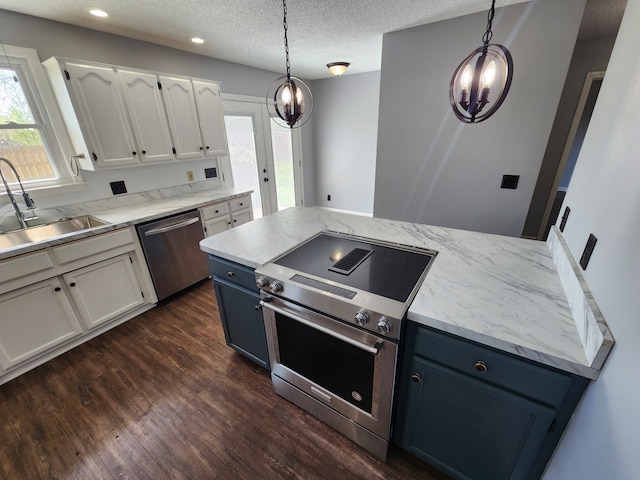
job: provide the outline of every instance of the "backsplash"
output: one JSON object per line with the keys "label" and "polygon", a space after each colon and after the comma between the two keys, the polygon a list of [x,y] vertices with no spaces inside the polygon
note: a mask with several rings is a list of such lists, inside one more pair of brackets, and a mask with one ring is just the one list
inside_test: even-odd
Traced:
{"label": "backsplash", "polygon": [[[580,268],[572,256],[566,243],[557,227],[553,226],[546,241],[550,250],[577,327],[580,336],[584,347],[585,353],[593,368],[601,368],[613,345],[614,341],[610,331],[582,275]],[[601,346],[609,347],[601,350]]]}

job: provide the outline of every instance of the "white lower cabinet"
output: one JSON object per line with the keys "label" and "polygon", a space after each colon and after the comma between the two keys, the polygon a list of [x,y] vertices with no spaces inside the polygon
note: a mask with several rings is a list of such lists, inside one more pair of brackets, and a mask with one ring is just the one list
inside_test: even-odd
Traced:
{"label": "white lower cabinet", "polygon": [[63,288],[60,277],[54,277],[13,291],[0,296],[0,310],[2,314],[0,318],[0,366],[5,370],[74,338],[82,334],[81,324]]}
{"label": "white lower cabinet", "polygon": [[210,205],[200,209],[203,226],[205,234],[208,237],[238,226],[253,220],[254,219],[251,199],[251,195],[249,194],[231,200]]}
{"label": "white lower cabinet", "polygon": [[141,288],[136,277],[131,257],[127,255],[123,255],[67,273],[63,277],[66,285],[80,314],[81,319],[86,329],[91,329],[141,305],[145,303]]}

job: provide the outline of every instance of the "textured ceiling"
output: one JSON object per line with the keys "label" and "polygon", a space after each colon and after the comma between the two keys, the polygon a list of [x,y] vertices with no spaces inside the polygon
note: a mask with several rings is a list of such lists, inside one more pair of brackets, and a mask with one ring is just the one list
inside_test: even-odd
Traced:
{"label": "textured ceiling", "polygon": [[[108,0],[1,0],[0,8],[141,40],[268,70],[280,72],[284,70],[284,55],[281,0]],[[352,63],[348,74],[380,70],[382,39],[384,33],[457,16],[489,10],[490,0],[288,0],[289,39],[292,70],[295,75],[312,80],[331,76],[324,65],[333,61],[347,61]],[[627,0],[588,0],[581,37],[615,35]],[[111,14],[107,19],[92,18],[84,11],[87,6],[98,6]],[[527,0],[497,0],[497,8]],[[192,36],[201,36],[206,42],[199,46],[190,43]],[[480,40],[484,25],[478,25]]]}

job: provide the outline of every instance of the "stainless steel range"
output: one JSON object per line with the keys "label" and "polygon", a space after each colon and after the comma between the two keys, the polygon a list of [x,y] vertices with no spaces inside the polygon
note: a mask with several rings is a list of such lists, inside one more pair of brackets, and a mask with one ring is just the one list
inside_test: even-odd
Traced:
{"label": "stainless steel range", "polygon": [[437,253],[432,250],[383,242],[326,231],[317,235],[256,270],[256,282],[261,291],[261,303],[265,322],[274,389],[279,394],[317,417],[383,460],[387,459],[399,343],[407,310]]}

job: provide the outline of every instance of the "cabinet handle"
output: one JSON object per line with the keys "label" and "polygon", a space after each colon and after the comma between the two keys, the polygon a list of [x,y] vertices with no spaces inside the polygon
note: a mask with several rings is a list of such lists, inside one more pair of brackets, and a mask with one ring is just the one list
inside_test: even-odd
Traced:
{"label": "cabinet handle", "polygon": [[216,215],[218,212],[219,214],[219,210],[215,210]]}
{"label": "cabinet handle", "polygon": [[234,272],[232,271],[228,271],[227,273],[230,278],[233,277],[234,277]]}
{"label": "cabinet handle", "polygon": [[260,304],[256,304],[258,305],[254,305],[256,306],[254,307],[256,311],[260,311],[262,310],[262,306]]}
{"label": "cabinet handle", "polygon": [[415,383],[420,383],[421,381],[421,375],[417,373],[414,373],[411,377],[411,381]]}
{"label": "cabinet handle", "polygon": [[477,361],[474,366],[475,369],[480,373],[486,373],[488,369],[486,364],[482,361]]}
{"label": "cabinet handle", "polygon": [[61,287],[56,287],[55,286],[54,291],[57,292],[61,291]]}
{"label": "cabinet handle", "polygon": [[203,147],[201,146],[198,148],[201,150],[203,150]]}
{"label": "cabinet handle", "polygon": [[210,148],[210,146],[207,145],[206,148],[208,151]]}
{"label": "cabinet handle", "polygon": [[239,202],[241,203],[238,205],[243,206],[244,205],[243,202]]}
{"label": "cabinet handle", "polygon": [[76,282],[71,282],[69,285],[70,287],[74,287],[76,286]]}
{"label": "cabinet handle", "polygon": [[141,153],[145,155],[146,155],[147,151],[146,153],[146,150],[142,150],[142,152]]}
{"label": "cabinet handle", "polygon": [[136,150],[135,152],[134,150],[132,153],[133,156],[136,156],[137,154]]}

